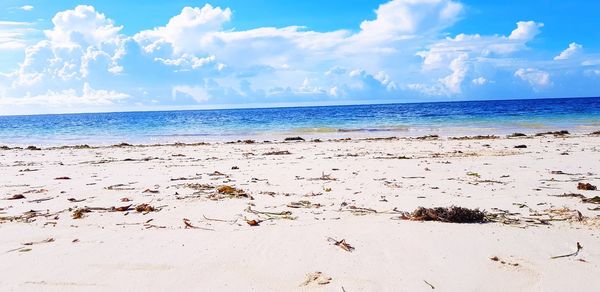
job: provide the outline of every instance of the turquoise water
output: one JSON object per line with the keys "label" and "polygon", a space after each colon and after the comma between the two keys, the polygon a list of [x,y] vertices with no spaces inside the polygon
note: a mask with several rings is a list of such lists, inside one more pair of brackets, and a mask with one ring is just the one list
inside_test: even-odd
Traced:
{"label": "turquoise water", "polygon": [[53,145],[133,143],[155,143],[250,139],[275,139],[291,135],[300,135],[308,137],[339,137],[363,135],[374,136],[412,136],[428,134],[448,135],[471,134],[501,134],[519,131],[531,133],[547,130],[567,129],[573,131],[587,132],[600,130],[600,98],[562,98],[553,99],[424,103],[368,105],[245,109],[181,111],[133,112],[21,116],[0,116],[0,145]]}

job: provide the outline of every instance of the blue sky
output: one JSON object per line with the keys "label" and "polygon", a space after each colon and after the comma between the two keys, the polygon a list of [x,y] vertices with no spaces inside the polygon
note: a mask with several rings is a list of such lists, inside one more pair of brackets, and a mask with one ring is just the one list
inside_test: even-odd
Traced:
{"label": "blue sky", "polygon": [[600,22],[593,13],[600,10],[600,2],[544,0],[511,1],[405,0],[379,1],[201,1],[29,1],[3,0],[0,4],[0,114],[13,114],[266,106],[291,105],[498,99],[600,95]]}

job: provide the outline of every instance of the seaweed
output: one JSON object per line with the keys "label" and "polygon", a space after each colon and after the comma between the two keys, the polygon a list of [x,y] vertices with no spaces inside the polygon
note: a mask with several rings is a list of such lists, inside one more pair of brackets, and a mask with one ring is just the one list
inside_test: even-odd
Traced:
{"label": "seaweed", "polygon": [[244,190],[236,188],[231,186],[225,185],[224,185],[217,188],[216,193],[210,195],[207,197],[211,200],[220,200],[226,198],[248,198],[252,199],[252,197],[247,194]]}
{"label": "seaweed", "polygon": [[285,150],[281,151],[273,151],[264,153],[263,155],[290,155],[291,153],[289,151]]}
{"label": "seaweed", "polygon": [[578,183],[577,188],[579,190],[597,190],[597,187],[588,183]]}
{"label": "seaweed", "polygon": [[562,130],[560,131],[552,131],[537,133],[534,135],[538,137],[541,136],[550,135],[559,136],[563,136],[571,134],[566,130]]}
{"label": "seaweed", "polygon": [[156,210],[153,206],[143,203],[145,204],[141,204],[135,207],[135,210],[138,212],[151,212]]}
{"label": "seaweed", "polygon": [[485,215],[485,213],[477,209],[471,209],[455,206],[450,207],[441,207],[431,208],[419,207],[409,215],[405,215],[405,219],[419,221],[436,221],[452,223],[483,223],[487,222]]}
{"label": "seaweed", "polygon": [[29,150],[38,151],[36,150],[41,150],[41,148],[34,146],[29,146],[25,149]]}
{"label": "seaweed", "polygon": [[295,137],[287,137],[283,140],[286,141],[305,141],[305,139],[301,137],[297,136]]}
{"label": "seaweed", "polygon": [[524,137],[527,137],[527,135],[523,133],[516,132],[514,133],[513,133],[509,135],[507,135],[507,138]]}

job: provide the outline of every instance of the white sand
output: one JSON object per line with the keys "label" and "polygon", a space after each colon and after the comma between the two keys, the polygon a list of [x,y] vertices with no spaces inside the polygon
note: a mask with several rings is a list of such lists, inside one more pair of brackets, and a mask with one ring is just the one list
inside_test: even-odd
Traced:
{"label": "white sand", "polygon": [[[577,190],[578,181],[600,186],[600,137],[580,135],[566,138],[544,137],[509,139],[423,141],[411,139],[271,143],[265,144],[219,144],[188,146],[117,147],[89,149],[0,150],[0,291],[167,291],[313,291],[430,291],[432,284],[437,291],[598,291],[600,287],[600,211],[589,210],[599,206],[574,197],[554,197],[566,193],[577,193],[589,197],[600,195],[600,191]],[[500,213],[495,208],[517,213],[508,217],[519,221],[514,224],[499,223],[467,224],[399,220],[400,211],[412,212],[415,208],[453,205]],[[245,191],[254,198],[208,199],[216,190],[197,191],[184,185],[191,183],[234,186]],[[109,208],[147,203],[161,210],[147,213],[93,210],[79,219],[72,218],[73,210],[85,207]],[[327,238],[344,239],[356,249],[350,253],[329,242]],[[310,208],[291,208],[286,205],[303,199],[322,206]],[[302,286],[309,273],[322,272],[323,284],[312,283]],[[250,213],[248,209],[269,212],[293,212],[287,218]],[[574,252],[578,241],[583,247],[578,255],[555,259],[550,257]],[[352,207],[369,208],[377,211],[358,215]],[[266,220],[256,227],[248,226],[246,219]],[[290,155],[262,155],[277,150],[288,150]],[[34,217],[24,220],[23,213],[32,210],[38,211]],[[183,218],[199,229],[185,228]],[[4,200],[20,193],[25,199]],[[529,146],[525,149],[512,148],[520,144]],[[69,180],[55,180],[66,175]],[[69,198],[86,201],[71,202]]]}

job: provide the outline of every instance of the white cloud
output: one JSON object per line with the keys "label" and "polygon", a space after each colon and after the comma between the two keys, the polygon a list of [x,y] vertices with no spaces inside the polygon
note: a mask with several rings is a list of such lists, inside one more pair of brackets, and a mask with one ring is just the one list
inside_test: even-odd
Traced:
{"label": "white cloud", "polygon": [[518,77],[524,81],[528,82],[535,90],[539,90],[547,87],[552,85],[549,73],[544,71],[533,68],[521,68],[514,72],[514,76]]}
{"label": "white cloud", "polygon": [[114,26],[113,21],[107,18],[104,14],[96,12],[94,6],[83,5],[79,5],[72,10],[68,10],[57,13],[52,19],[53,29],[44,31],[49,40],[56,46],[83,46],[92,45],[99,46],[105,43],[117,42],[117,38],[122,26]]}
{"label": "white cloud", "polygon": [[540,29],[545,25],[543,23],[539,23],[532,21],[518,21],[517,24],[517,28],[509,35],[508,39],[513,40],[520,40],[527,41],[531,40],[540,33]]}
{"label": "white cloud", "polygon": [[28,45],[27,37],[36,31],[31,27],[32,23],[27,22],[9,21],[0,21],[0,50],[21,50]]}
{"label": "white cloud", "polygon": [[461,86],[466,76],[468,70],[467,63],[468,58],[467,54],[462,54],[457,57],[450,63],[449,68],[452,72],[451,74],[439,80],[445,87],[450,94],[460,94],[462,91]]}
{"label": "white cloud", "polygon": [[401,38],[417,34],[436,32],[455,23],[463,11],[463,5],[457,2],[448,0],[396,0],[380,5],[375,12],[377,16],[376,19],[363,21],[360,26],[361,30],[358,37],[393,40],[396,38]]}
{"label": "white cloud", "polygon": [[219,7],[214,8],[209,4],[201,8],[184,7],[180,14],[171,18],[165,26],[140,32],[133,37],[142,44],[147,52],[152,52],[159,49],[162,44],[170,44],[175,53],[191,53],[206,52],[207,47],[213,40],[214,34],[221,30],[223,24],[231,19],[232,12],[229,8],[223,9]]}
{"label": "white cloud", "polygon": [[479,77],[472,80],[472,82],[473,84],[478,85],[483,85],[489,82],[488,81],[486,78],[482,77]]}
{"label": "white cloud", "polygon": [[0,97],[0,105],[8,106],[38,105],[56,107],[68,107],[86,105],[109,105],[115,102],[131,97],[127,94],[111,90],[97,90],[92,88],[88,83],[84,83],[83,88],[80,90],[71,89],[58,91],[49,90],[43,94],[35,95],[28,94],[24,97],[17,98],[11,97]]}
{"label": "white cloud", "polygon": [[205,88],[200,86],[195,86],[179,85],[173,87],[171,94],[173,99],[176,99],[179,94],[182,94],[192,98],[198,102],[204,102],[210,100],[210,94]]}
{"label": "white cloud", "polygon": [[34,6],[30,5],[25,5],[18,8],[25,11],[32,11],[34,8]]}
{"label": "white cloud", "polygon": [[194,69],[200,68],[215,61],[215,56],[211,55],[203,58],[195,57],[197,56],[187,54],[183,54],[182,56],[176,59],[161,58],[159,57],[155,58],[154,60],[162,63],[169,66],[175,66],[184,68],[188,67]]}
{"label": "white cloud", "polygon": [[568,48],[563,51],[558,55],[554,57],[554,60],[566,60],[575,56],[581,52],[583,47],[579,44],[578,44],[574,42],[569,44]]}

